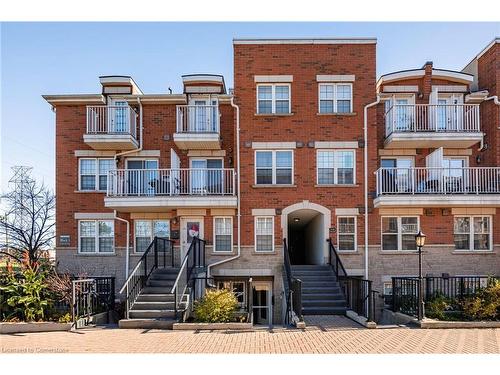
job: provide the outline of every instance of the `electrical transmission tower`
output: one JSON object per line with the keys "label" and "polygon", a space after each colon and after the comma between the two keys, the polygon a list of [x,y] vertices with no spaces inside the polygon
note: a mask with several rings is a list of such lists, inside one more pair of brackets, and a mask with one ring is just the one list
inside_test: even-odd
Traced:
{"label": "electrical transmission tower", "polygon": [[13,175],[9,181],[9,183],[15,185],[11,193],[12,197],[13,209],[10,213],[14,215],[14,221],[20,228],[25,229],[27,224],[29,224],[26,218],[25,206],[24,205],[27,200],[27,196],[29,193],[29,186],[33,181],[31,175],[32,167],[24,166],[15,166],[11,168]]}

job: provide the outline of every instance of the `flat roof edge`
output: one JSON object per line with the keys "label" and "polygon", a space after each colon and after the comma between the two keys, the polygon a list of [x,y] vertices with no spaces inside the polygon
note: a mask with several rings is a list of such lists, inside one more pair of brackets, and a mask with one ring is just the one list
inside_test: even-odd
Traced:
{"label": "flat roof edge", "polygon": [[233,44],[301,44],[377,44],[377,38],[370,37],[364,38],[353,38],[348,37],[344,38],[233,38]]}

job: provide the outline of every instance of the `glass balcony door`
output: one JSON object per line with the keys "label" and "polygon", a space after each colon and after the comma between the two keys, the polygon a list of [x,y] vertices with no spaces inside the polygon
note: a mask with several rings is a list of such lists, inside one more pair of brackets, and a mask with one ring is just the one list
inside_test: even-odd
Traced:
{"label": "glass balcony door", "polygon": [[190,102],[189,115],[189,132],[217,132],[217,113],[216,109],[217,104],[217,100],[209,99],[195,99]]}
{"label": "glass balcony door", "polygon": [[111,103],[112,107],[110,112],[108,115],[110,119],[110,127],[109,131],[112,133],[124,133],[128,132],[128,104],[126,101],[118,100],[113,100]]}
{"label": "glass balcony door", "polygon": [[134,195],[155,195],[156,191],[159,187],[158,170],[158,160],[127,160],[127,176],[126,181],[129,194]]}
{"label": "glass balcony door", "polygon": [[223,183],[223,163],[222,159],[191,159],[191,193],[203,195],[207,194],[222,193]]}

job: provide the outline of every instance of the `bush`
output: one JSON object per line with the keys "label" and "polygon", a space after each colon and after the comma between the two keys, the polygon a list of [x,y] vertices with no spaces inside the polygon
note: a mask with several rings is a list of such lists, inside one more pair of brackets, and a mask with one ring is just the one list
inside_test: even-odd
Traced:
{"label": "bush", "polygon": [[452,301],[448,298],[442,295],[437,295],[436,297],[429,301],[425,305],[425,313],[427,317],[440,320],[448,320],[444,312],[452,310]]}
{"label": "bush", "polygon": [[489,279],[487,288],[483,288],[478,291],[475,296],[466,298],[463,302],[462,305],[463,310],[466,317],[472,320],[500,320],[500,280],[496,279]]}
{"label": "bush", "polygon": [[195,302],[194,308],[195,318],[196,322],[220,323],[225,322],[229,322],[232,320],[234,312],[236,311],[238,304],[237,300],[233,292],[227,289],[222,289],[218,290],[207,290],[205,296],[199,301]]}

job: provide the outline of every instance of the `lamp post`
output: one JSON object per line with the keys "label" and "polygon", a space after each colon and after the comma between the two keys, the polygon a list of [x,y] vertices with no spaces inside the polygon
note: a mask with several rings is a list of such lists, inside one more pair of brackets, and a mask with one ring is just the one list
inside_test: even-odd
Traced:
{"label": "lamp post", "polygon": [[422,263],[422,249],[425,244],[426,236],[420,229],[415,237],[416,245],[418,250],[419,262],[419,279],[418,302],[418,320],[420,321],[425,317],[424,308],[424,290],[423,286]]}

